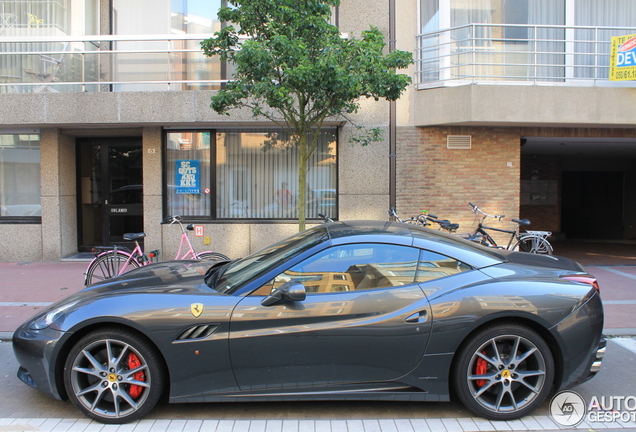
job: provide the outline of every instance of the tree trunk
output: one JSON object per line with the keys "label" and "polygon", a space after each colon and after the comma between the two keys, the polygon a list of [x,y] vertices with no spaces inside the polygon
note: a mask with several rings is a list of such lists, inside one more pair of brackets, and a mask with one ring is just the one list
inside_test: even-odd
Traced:
{"label": "tree trunk", "polygon": [[305,212],[306,208],[306,185],[307,173],[308,147],[306,132],[299,135],[299,176],[298,187],[299,187],[297,204],[298,214],[299,232],[306,230],[306,216]]}

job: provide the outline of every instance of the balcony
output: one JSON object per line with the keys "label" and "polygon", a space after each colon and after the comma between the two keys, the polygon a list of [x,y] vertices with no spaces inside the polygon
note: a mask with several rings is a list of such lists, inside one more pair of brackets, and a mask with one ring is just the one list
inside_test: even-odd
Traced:
{"label": "balcony", "polygon": [[476,84],[591,87],[636,87],[636,81],[608,81],[611,37],[636,33],[635,28],[562,26],[471,24],[419,35],[416,42],[416,75],[414,81],[418,90]]}
{"label": "balcony", "polygon": [[193,35],[87,36],[7,37],[0,39],[0,93],[89,92],[158,91],[211,90],[219,89],[224,80],[225,66],[216,58],[206,58],[200,48],[200,42],[211,35]]}

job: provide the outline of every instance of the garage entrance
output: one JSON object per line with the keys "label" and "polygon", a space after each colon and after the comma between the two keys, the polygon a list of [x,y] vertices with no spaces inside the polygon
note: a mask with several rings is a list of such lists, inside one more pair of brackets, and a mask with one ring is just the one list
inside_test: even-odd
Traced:
{"label": "garage entrance", "polygon": [[[556,238],[584,240],[636,240],[636,138],[561,138],[523,137],[521,141],[521,201],[520,216],[531,220],[533,229],[549,230],[557,234]],[[529,189],[524,196],[524,188]]]}

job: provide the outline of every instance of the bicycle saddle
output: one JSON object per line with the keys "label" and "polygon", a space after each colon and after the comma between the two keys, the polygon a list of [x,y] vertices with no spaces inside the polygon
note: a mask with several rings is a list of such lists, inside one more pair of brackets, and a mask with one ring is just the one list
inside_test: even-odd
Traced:
{"label": "bicycle saddle", "polygon": [[459,224],[457,223],[443,223],[439,225],[444,229],[451,231],[457,230],[459,228]]}
{"label": "bicycle saddle", "polygon": [[142,232],[140,233],[127,233],[123,234],[123,239],[129,241],[134,241],[145,237],[147,235],[146,234]]}
{"label": "bicycle saddle", "polygon": [[530,221],[527,219],[512,219],[512,221],[520,225],[521,226],[525,226],[530,225]]}

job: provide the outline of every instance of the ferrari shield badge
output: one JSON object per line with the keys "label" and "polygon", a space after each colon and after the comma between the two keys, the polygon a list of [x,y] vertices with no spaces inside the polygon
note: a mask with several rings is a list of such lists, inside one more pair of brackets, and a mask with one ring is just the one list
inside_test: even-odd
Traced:
{"label": "ferrari shield badge", "polygon": [[204,309],[204,305],[200,303],[195,303],[191,304],[190,310],[192,314],[195,318],[198,318],[202,314]]}

